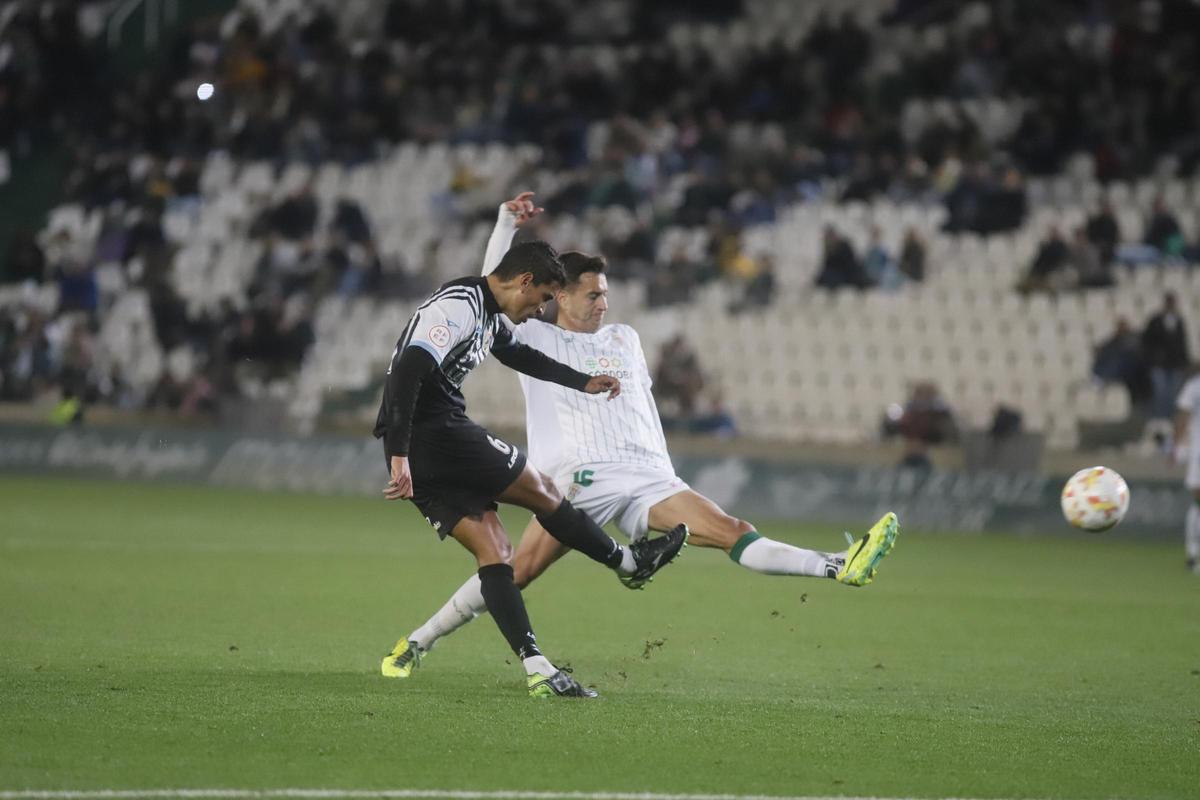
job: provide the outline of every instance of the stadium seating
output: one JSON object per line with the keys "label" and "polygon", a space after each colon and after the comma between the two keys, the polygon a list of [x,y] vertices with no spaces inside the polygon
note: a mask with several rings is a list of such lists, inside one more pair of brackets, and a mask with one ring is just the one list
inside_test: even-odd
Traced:
{"label": "stadium seating", "polygon": [[[934,378],[967,425],[985,426],[998,402],[1013,405],[1056,446],[1073,446],[1079,419],[1116,420],[1129,413],[1124,389],[1097,386],[1090,377],[1092,350],[1122,314],[1138,325],[1159,306],[1163,292],[1172,289],[1183,299],[1196,353],[1200,348],[1200,271],[1178,264],[1118,269],[1116,287],[1063,295],[1020,295],[1014,290],[1049,226],[1072,230],[1104,199],[1109,199],[1127,236],[1140,231],[1154,197],[1161,196],[1174,211],[1189,242],[1200,236],[1200,180],[1177,178],[1171,158],[1160,161],[1159,172],[1134,181],[1100,182],[1092,156],[1080,153],[1057,175],[1027,179],[1028,216],[1018,229],[990,236],[944,232],[948,210],[937,201],[837,201],[846,181],[820,178],[803,198],[777,208],[774,223],[749,225],[739,234],[746,255],[771,258],[776,266],[776,298],[768,307],[730,316],[738,291],[721,281],[700,286],[686,305],[651,308],[642,282],[612,282],[611,317],[638,327],[652,366],[661,342],[681,331],[695,344],[703,367],[718,381],[741,429],[751,435],[821,442],[855,441],[875,436],[884,407],[903,400],[912,381]],[[203,162],[198,197],[168,204],[161,220],[165,237],[175,246],[170,281],[192,315],[229,306],[242,309],[268,245],[249,231],[252,219],[294,192],[310,186],[320,212],[313,241],[323,247],[335,206],[346,197],[365,210],[384,268],[415,273],[436,244],[436,280],[476,272],[490,229],[476,214],[525,184],[548,197],[569,178],[547,166],[540,148],[531,144],[441,142],[423,144],[407,141],[378,145],[375,160],[350,164],[238,160],[223,150],[210,151]],[[896,4],[882,0],[796,4],[785,0],[748,0],[733,22],[674,21],[664,39],[680,60],[701,51],[716,60],[741,59],[779,44],[794,49],[822,18],[849,13],[872,32],[869,76],[887,75],[904,58],[942,51],[951,37],[989,13],[983,3],[965,6],[948,20],[917,25],[902,21],[878,25]],[[329,295],[319,300],[314,317],[316,340],[295,377],[290,411],[302,428],[314,425],[332,397],[363,392],[378,384],[390,348],[415,303]],[[128,381],[146,387],[166,368],[182,377],[197,366],[182,347],[165,354],[154,337],[149,300],[127,277],[137,266],[103,263],[95,267],[103,314],[99,341]],[[835,227],[862,253],[874,227],[893,254],[908,229],[917,230],[927,246],[926,280],[895,292],[815,289],[826,225]],[[1021,95],[909,98],[899,116],[899,134],[911,145],[933,126],[969,118],[990,145],[1010,139],[1030,104]],[[612,206],[548,215],[542,233],[558,247],[597,251],[610,239],[620,240],[639,223],[637,212]],[[105,211],[72,201],[53,210],[39,238],[51,262],[68,249],[86,261],[102,231]],[[278,29],[289,16],[322,7],[338,15],[343,35],[369,26],[379,3],[317,0],[241,0],[240,8],[257,15],[265,32]],[[481,422],[519,426],[523,409],[513,398],[515,379],[491,363],[468,383],[468,398]],[[711,243],[709,228],[675,222],[657,235],[654,257],[663,269],[675,254],[703,261]],[[729,125],[728,139],[742,153],[766,152],[787,137],[780,123],[738,120]],[[19,304],[54,311],[57,287],[0,287],[0,307]],[[656,214],[670,211],[685,191],[688,174],[667,175],[653,200]],[[599,159],[616,123],[591,121],[586,141],[593,160]],[[464,166],[473,174],[473,186],[457,194],[447,189]],[[616,58],[629,50],[603,43]]]}

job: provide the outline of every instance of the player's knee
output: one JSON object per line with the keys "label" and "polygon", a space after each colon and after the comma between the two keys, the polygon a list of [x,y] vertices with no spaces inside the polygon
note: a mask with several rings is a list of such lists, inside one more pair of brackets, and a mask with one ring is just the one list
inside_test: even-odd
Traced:
{"label": "player's knee", "polygon": [[561,504],[564,498],[552,479],[548,476],[539,473],[537,482],[538,496],[538,502],[542,507],[538,509],[538,513],[543,514],[553,513]]}
{"label": "player's knee", "polygon": [[719,527],[729,535],[738,538],[746,534],[755,530],[754,526],[747,521],[725,514],[720,522]]}

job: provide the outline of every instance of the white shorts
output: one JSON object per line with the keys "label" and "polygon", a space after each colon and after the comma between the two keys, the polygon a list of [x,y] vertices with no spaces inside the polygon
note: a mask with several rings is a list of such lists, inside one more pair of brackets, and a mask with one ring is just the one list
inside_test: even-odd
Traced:
{"label": "white shorts", "polygon": [[1200,451],[1194,451],[1189,454],[1185,485],[1188,490],[1193,491],[1200,489]]}
{"label": "white shorts", "polygon": [[657,503],[689,489],[688,485],[672,471],[617,463],[606,463],[582,468],[573,474],[557,478],[556,484],[570,502],[602,527],[615,519],[618,527],[632,542],[647,535],[649,511]]}

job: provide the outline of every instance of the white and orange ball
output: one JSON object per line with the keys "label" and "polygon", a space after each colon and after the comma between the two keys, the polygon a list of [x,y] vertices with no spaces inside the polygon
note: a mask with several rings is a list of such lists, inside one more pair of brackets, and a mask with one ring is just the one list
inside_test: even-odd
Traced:
{"label": "white and orange ball", "polygon": [[1066,483],[1061,494],[1061,505],[1064,516],[1072,526],[1091,532],[1100,532],[1112,528],[1122,520],[1129,508],[1130,496],[1126,481],[1115,471],[1101,465],[1077,471]]}

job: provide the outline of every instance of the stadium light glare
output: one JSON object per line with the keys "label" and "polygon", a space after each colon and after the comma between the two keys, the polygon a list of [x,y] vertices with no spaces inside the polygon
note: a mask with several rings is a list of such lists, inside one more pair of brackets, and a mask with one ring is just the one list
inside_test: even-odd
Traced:
{"label": "stadium light glare", "polygon": [[209,100],[214,94],[214,86],[210,82],[200,83],[196,90],[196,96],[201,102]]}

